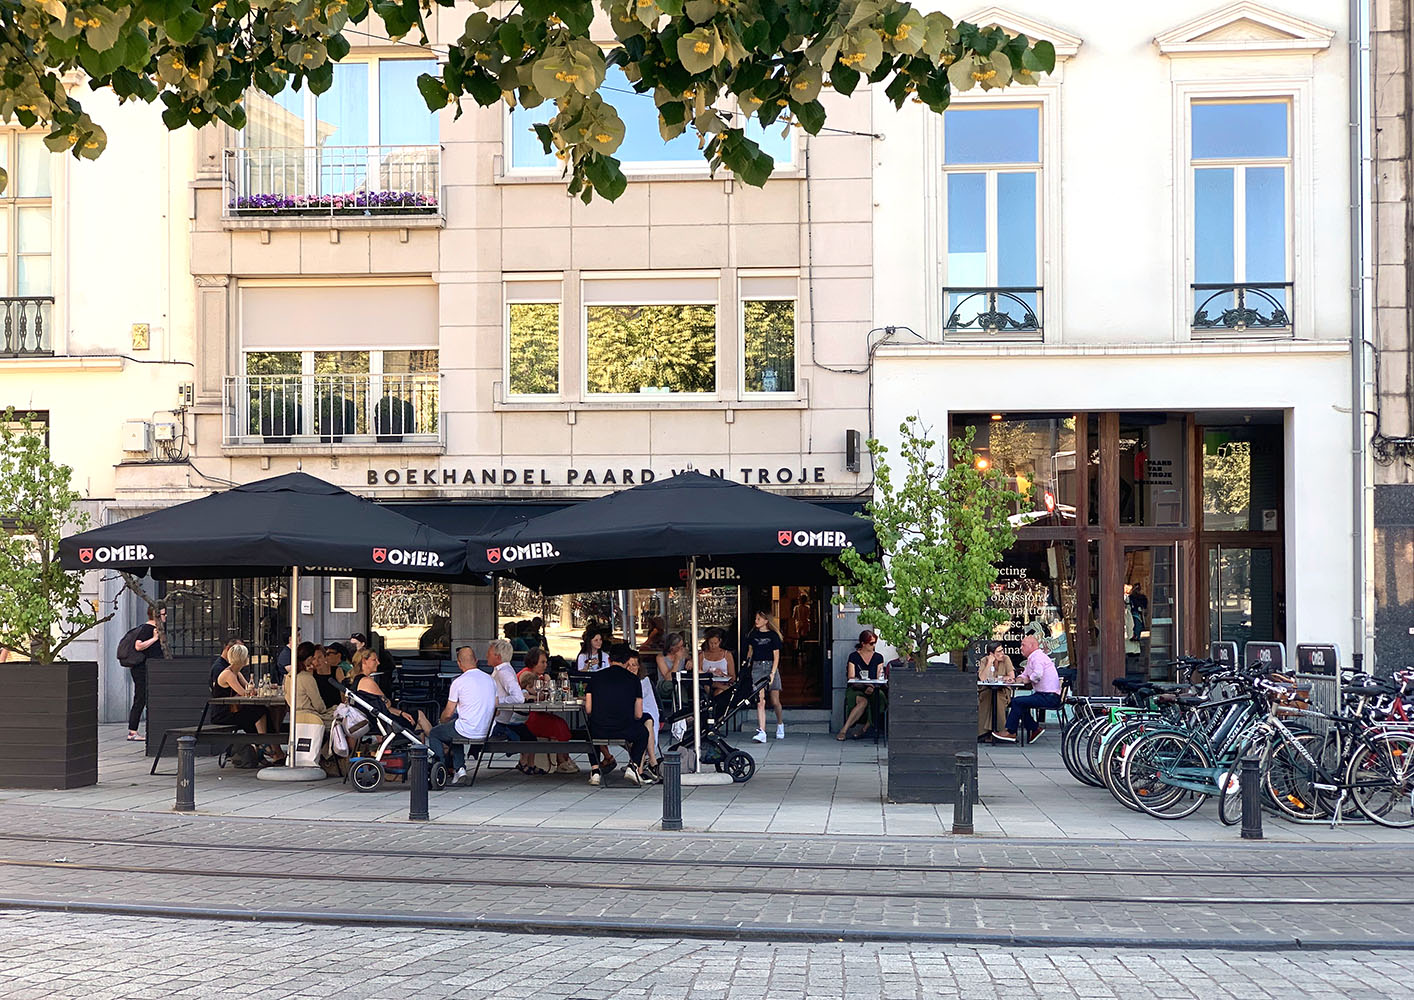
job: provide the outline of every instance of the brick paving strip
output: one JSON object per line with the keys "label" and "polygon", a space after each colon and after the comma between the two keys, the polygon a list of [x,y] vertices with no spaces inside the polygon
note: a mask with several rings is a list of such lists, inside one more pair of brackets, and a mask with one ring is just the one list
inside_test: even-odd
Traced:
{"label": "brick paving strip", "polygon": [[964,942],[1038,946],[1081,945],[1271,949],[1406,949],[1414,945],[1407,892],[1412,866],[1407,849],[1367,846],[1335,851],[1290,844],[1214,846],[1107,843],[986,842],[766,835],[732,836],[526,832],[396,824],[256,820],[21,807],[0,814],[1,907],[254,920],[723,940]]}

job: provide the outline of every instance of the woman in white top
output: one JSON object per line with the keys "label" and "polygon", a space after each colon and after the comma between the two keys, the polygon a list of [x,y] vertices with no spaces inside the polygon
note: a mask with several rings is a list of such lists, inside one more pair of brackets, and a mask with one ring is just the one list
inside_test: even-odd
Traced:
{"label": "woman in white top", "polygon": [[661,723],[659,707],[654,691],[655,675],[653,669],[634,655],[629,661],[641,680],[643,707],[643,715],[649,730],[649,740],[646,756],[650,779],[657,780],[657,748],[658,734]]}
{"label": "woman in white top", "polygon": [[608,653],[603,649],[604,643],[604,632],[599,627],[593,627],[585,633],[581,647],[581,651],[577,659],[577,669],[581,672],[594,672],[608,667],[610,663]]}
{"label": "woman in white top", "polygon": [[712,692],[715,696],[727,690],[736,682],[736,669],[732,653],[722,647],[723,631],[717,628],[709,628],[707,632],[699,657],[699,670],[705,676],[710,678],[712,683]]}

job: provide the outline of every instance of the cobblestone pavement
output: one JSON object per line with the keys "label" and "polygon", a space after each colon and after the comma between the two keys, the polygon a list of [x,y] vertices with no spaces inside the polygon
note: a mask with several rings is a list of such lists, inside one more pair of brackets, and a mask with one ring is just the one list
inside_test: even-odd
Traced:
{"label": "cobblestone pavement", "polygon": [[903,843],[867,838],[522,831],[387,824],[257,820],[13,806],[0,813],[0,896],[9,908],[42,909],[69,904],[139,913],[216,909],[217,914],[350,923],[586,933],[600,927],[663,937],[829,939],[1035,944],[1345,949],[1414,947],[1408,887],[1414,868],[1407,850],[1365,844],[1335,852],[1312,845],[1181,845],[909,838]]}
{"label": "cobblestone pavement", "polygon": [[1406,998],[1414,996],[1414,954],[1296,952],[1291,954],[1195,951],[1016,950],[970,946],[812,944],[575,938],[420,930],[355,932],[308,924],[277,925],[12,911],[0,913],[0,996],[5,1000],[131,1000],[230,997],[246,1000],[483,1000],[532,997],[536,1000],[810,1000],[883,998],[989,1000],[1018,997],[1207,1000],[1211,998]]}

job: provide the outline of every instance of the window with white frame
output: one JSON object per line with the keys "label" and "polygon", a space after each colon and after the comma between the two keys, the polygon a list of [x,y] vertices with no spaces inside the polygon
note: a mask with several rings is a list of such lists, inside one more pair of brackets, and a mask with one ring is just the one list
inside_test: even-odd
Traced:
{"label": "window with white frame", "polygon": [[1041,107],[1037,104],[1000,104],[996,105],[959,105],[948,109],[943,116],[944,211],[943,306],[945,334],[1038,335],[1041,328]]}
{"label": "window with white frame", "polygon": [[1247,99],[1243,100],[1194,100],[1190,105],[1190,162],[1192,195],[1193,329],[1200,333],[1247,333],[1268,330],[1286,332],[1291,329],[1291,103],[1285,99]]}
{"label": "window with white frame", "polygon": [[267,437],[317,436],[335,442],[352,435],[402,436],[436,434],[439,408],[437,348],[368,350],[247,350],[244,354],[244,391],[238,401],[246,412],[242,433]]}
{"label": "window with white frame", "polygon": [[297,91],[290,85],[274,97],[254,88],[246,96],[247,125],[242,132],[235,177],[239,209],[291,208],[303,205],[268,204],[260,199],[359,196],[382,192],[386,197],[358,207],[384,208],[387,195],[403,195],[400,207],[429,207],[437,205],[438,115],[428,109],[415,83],[420,74],[438,72],[437,59],[370,56],[351,58],[333,66],[333,83],[327,92],[317,95],[307,86]]}
{"label": "window with white frame", "polygon": [[741,389],[745,394],[793,394],[796,389],[797,290],[798,278],[792,277],[743,276],[740,280]]}
{"label": "window with white frame", "polygon": [[53,349],[52,297],[54,292],[52,254],[53,211],[51,181],[52,155],[44,144],[43,134],[0,129],[0,166],[8,172],[8,182],[0,196],[0,311],[0,356],[50,353]]}
{"label": "window with white frame", "polygon": [[[695,130],[690,127],[680,136],[665,142],[659,133],[658,112],[651,92],[637,94],[620,66],[610,66],[599,92],[604,101],[613,106],[626,127],[626,138],[615,155],[627,171],[650,172],[707,171]],[[534,109],[518,107],[509,113],[508,161],[511,172],[560,174],[563,168],[553,154],[546,152],[532,126],[547,122],[558,113],[554,101],[546,101]],[[778,167],[792,165],[794,161],[794,135],[782,122],[765,128],[754,116],[745,127],[746,135],[772,156]],[[730,119],[732,112],[724,98],[723,105]]]}
{"label": "window with white frame", "polygon": [[560,393],[562,286],[560,279],[507,281],[505,287],[506,315],[506,391],[509,396],[554,396]]}
{"label": "window with white frame", "polygon": [[612,395],[654,393],[681,394],[711,394],[717,392],[717,322],[718,278],[610,278],[584,279],[581,288],[583,306],[584,388],[587,395]]}

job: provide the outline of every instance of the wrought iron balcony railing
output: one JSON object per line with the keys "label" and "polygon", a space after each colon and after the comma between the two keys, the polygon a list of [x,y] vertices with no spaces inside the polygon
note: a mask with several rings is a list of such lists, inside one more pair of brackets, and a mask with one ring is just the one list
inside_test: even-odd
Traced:
{"label": "wrought iron balcony railing", "polygon": [[3,327],[0,331],[0,358],[44,356],[53,354],[52,333],[52,313],[55,299],[47,296],[19,296],[15,297],[0,297],[0,307],[3,311]]}
{"label": "wrought iron balcony railing", "polygon": [[1195,307],[1192,323],[1193,331],[1198,334],[1225,335],[1249,335],[1254,334],[1291,335],[1293,331],[1292,318],[1293,282],[1279,283],[1196,283],[1192,285]]}
{"label": "wrought iron balcony railing", "polygon": [[1042,333],[1042,291],[1040,287],[998,286],[994,287],[946,287],[942,290],[944,310],[947,317],[943,326],[944,339],[989,340],[1040,340]]}
{"label": "wrought iron balcony railing", "polygon": [[226,150],[223,172],[225,218],[364,217],[433,216],[440,214],[440,146],[405,145],[393,146],[238,147]]}
{"label": "wrought iron balcony railing", "polygon": [[301,375],[254,375],[226,377],[224,386],[225,444],[352,443],[436,443],[440,438],[439,377],[434,373],[411,374]]}

